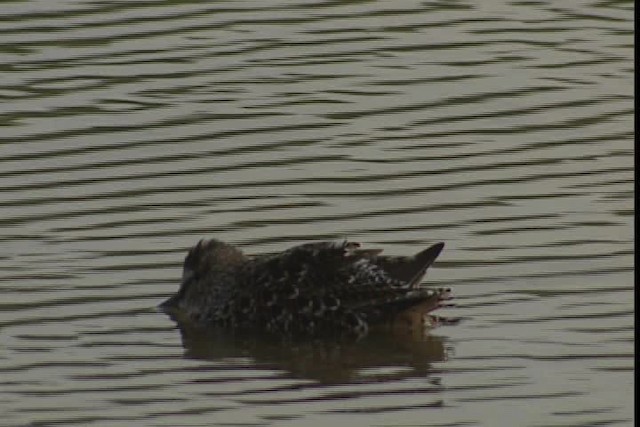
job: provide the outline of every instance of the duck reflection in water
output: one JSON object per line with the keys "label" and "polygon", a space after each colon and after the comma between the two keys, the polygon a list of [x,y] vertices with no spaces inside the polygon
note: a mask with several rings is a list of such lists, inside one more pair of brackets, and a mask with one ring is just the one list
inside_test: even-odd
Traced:
{"label": "duck reflection in water", "polygon": [[333,337],[309,339],[292,339],[272,336],[249,331],[232,331],[218,327],[204,328],[178,322],[185,358],[217,362],[215,369],[227,370],[223,365],[229,364],[229,369],[238,369],[238,360],[250,360],[243,366],[253,369],[283,371],[283,378],[291,378],[309,380],[324,384],[342,384],[374,381],[378,382],[429,376],[432,363],[446,361],[452,349],[443,337],[424,332],[410,331],[405,328],[374,328],[365,336],[355,339]]}
{"label": "duck reflection in water", "polygon": [[248,256],[232,245],[212,239],[201,241],[189,251],[184,263],[182,283],[177,293],[159,306],[178,323],[188,357],[215,359],[226,357],[251,356],[259,363],[276,362],[296,376],[324,379],[348,379],[354,370],[369,367],[409,365],[420,371],[425,370],[429,362],[443,360],[447,356],[442,340],[426,333],[439,319],[429,314],[451,297],[448,289],[430,289],[420,286],[420,282],[443,248],[443,243],[436,244],[412,256],[383,256],[380,249],[361,249],[360,244],[348,241],[311,243],[300,245],[276,254]]}

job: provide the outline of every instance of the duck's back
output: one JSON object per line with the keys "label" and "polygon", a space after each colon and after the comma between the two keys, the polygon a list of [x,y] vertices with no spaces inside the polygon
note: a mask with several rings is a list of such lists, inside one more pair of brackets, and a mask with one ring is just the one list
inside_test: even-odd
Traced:
{"label": "duck's back", "polygon": [[207,242],[193,247],[185,261],[185,275],[181,290],[173,302],[176,307],[182,306],[192,319],[238,328],[263,329],[277,333],[310,335],[330,333],[362,333],[372,324],[388,320],[404,310],[421,305],[428,311],[436,308],[443,294],[442,290],[428,290],[418,287],[419,282],[442,249],[443,244],[438,244],[412,257],[380,257],[381,250],[361,250],[356,242],[319,242],[300,245],[278,254],[249,257],[239,256],[230,257],[225,253],[223,258],[234,260],[226,266],[219,265],[220,255],[213,252],[221,247]]}

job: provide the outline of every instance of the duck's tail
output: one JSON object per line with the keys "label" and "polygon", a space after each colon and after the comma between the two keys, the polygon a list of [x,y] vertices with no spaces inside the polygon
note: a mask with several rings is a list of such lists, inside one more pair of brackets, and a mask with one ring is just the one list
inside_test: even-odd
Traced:
{"label": "duck's tail", "polygon": [[392,278],[407,283],[407,287],[412,289],[417,287],[425,275],[427,270],[434,262],[444,248],[444,243],[440,242],[410,257],[402,256],[379,256],[375,258],[374,262],[380,267]]}
{"label": "duck's tail", "polygon": [[440,288],[434,289],[424,288],[419,286],[428,269],[434,262],[444,247],[444,243],[438,243],[412,256],[386,256],[374,255],[369,257],[369,261],[374,264],[386,274],[395,283],[391,286],[379,287],[369,290],[367,297],[355,304],[354,308],[363,313],[369,323],[377,323],[395,319],[400,314],[407,311],[424,315],[442,306],[444,301],[452,298],[450,289]]}

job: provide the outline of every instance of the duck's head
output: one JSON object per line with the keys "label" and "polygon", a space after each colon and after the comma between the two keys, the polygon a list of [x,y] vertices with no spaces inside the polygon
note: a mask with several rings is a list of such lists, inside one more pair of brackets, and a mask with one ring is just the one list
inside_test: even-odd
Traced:
{"label": "duck's head", "polygon": [[200,288],[211,286],[215,282],[215,278],[219,278],[226,275],[233,271],[234,267],[245,261],[248,258],[243,254],[241,250],[231,245],[215,239],[208,240],[200,240],[187,254],[184,261],[181,285],[179,291],[160,305],[160,308],[166,311],[174,308],[190,293],[197,293],[205,290]]}

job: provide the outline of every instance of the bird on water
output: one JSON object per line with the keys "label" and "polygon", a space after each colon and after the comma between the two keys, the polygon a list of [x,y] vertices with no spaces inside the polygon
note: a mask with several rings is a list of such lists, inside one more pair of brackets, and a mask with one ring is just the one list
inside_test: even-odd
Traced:
{"label": "bird on water", "polygon": [[263,331],[293,336],[314,336],[326,334],[343,334],[364,335],[371,326],[391,321],[400,314],[418,306],[425,314],[441,306],[443,300],[451,298],[449,289],[430,289],[420,286],[421,281],[444,247],[444,243],[438,243],[412,256],[383,256],[380,249],[361,249],[359,243],[346,241],[305,243],[275,254],[259,255],[245,255],[239,248],[215,239],[201,241],[190,249],[184,260],[182,282],[178,292],[162,303],[159,307],[178,320],[202,326],[215,325],[231,328]]}

